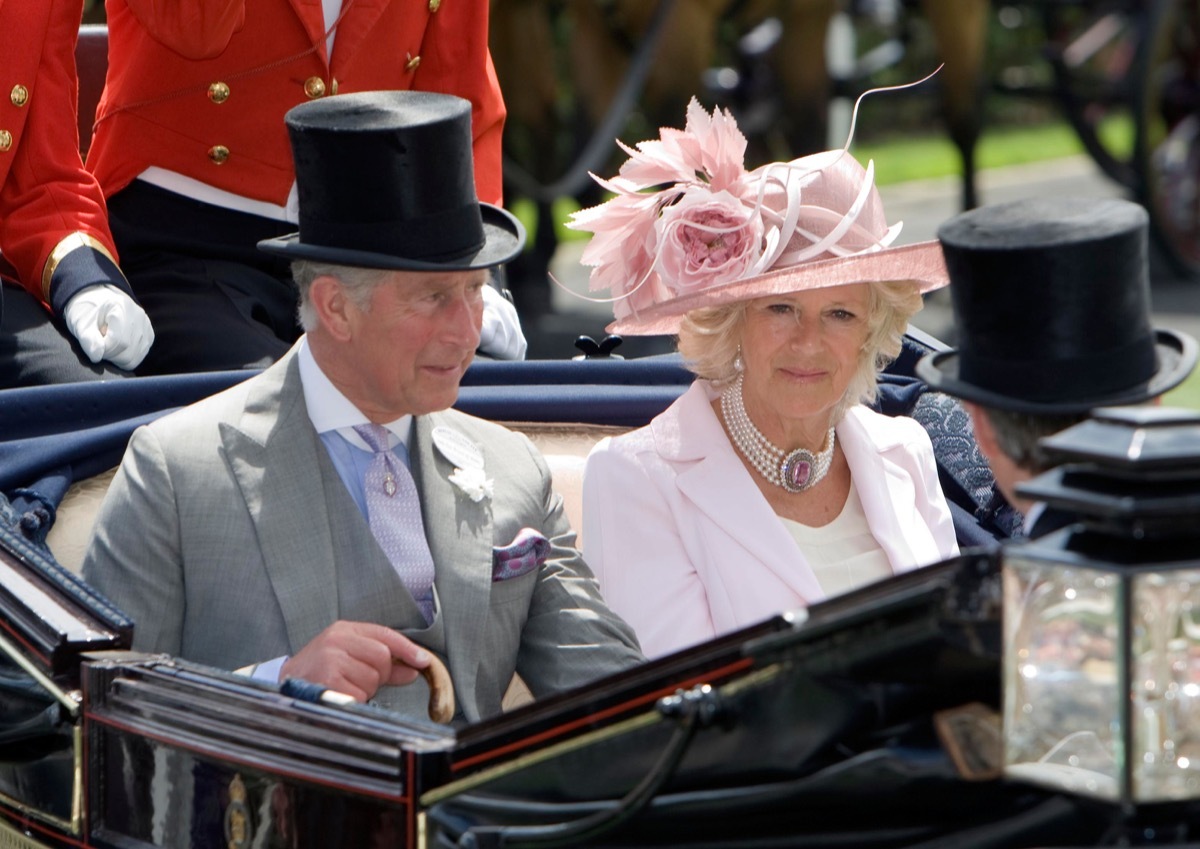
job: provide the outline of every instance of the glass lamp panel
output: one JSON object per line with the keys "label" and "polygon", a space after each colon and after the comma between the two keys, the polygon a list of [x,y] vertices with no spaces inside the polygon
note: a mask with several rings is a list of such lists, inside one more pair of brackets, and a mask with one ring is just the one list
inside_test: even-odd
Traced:
{"label": "glass lamp panel", "polygon": [[1120,576],[1111,572],[1026,557],[1015,551],[1007,553],[1003,571],[1004,613],[1004,726],[1006,775],[1015,779],[1112,800],[1120,798],[1123,749],[1121,729],[1122,681]]}
{"label": "glass lamp panel", "polygon": [[1180,800],[1200,796],[1200,568],[1140,573],[1133,580],[1132,659],[1131,694],[1134,726],[1133,777],[1134,800],[1141,802]]}

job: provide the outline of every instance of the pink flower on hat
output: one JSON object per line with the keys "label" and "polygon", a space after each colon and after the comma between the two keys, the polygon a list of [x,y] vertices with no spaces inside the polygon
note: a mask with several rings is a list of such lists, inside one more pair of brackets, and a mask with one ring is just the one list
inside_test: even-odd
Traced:
{"label": "pink flower on hat", "polygon": [[700,179],[715,191],[732,189],[745,176],[744,159],[747,143],[730,112],[714,109],[711,117],[693,97],[687,108],[685,129],[660,128],[660,139],[639,142],[634,150],[618,141],[618,145],[631,157],[618,172],[621,178],[641,188],[670,183],[689,183]]}
{"label": "pink flower on hat", "polygon": [[598,184],[615,195],[605,203],[574,213],[569,227],[594,233],[580,260],[591,268],[590,289],[611,291],[618,316],[657,303],[677,292],[726,282],[744,274],[761,250],[762,222],[753,202],[744,164],[746,140],[729,111],[715,110],[710,116],[693,97],[688,107],[686,129],[661,128],[659,139],[640,142],[634,149],[617,142],[630,157],[611,181],[592,175]]}
{"label": "pink flower on hat", "polygon": [[664,208],[656,224],[659,241],[656,268],[665,287],[678,295],[742,279],[757,259],[763,238],[762,216],[727,191],[711,192],[705,189],[687,188],[676,202]]}

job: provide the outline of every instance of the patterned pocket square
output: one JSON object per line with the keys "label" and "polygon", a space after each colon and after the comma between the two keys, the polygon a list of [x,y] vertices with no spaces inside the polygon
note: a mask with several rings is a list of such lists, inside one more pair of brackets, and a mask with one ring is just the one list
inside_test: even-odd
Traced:
{"label": "patterned pocket square", "polygon": [[531,528],[523,528],[508,546],[493,548],[493,558],[492,581],[502,581],[521,576],[541,566],[544,562],[551,547],[549,542],[542,534]]}

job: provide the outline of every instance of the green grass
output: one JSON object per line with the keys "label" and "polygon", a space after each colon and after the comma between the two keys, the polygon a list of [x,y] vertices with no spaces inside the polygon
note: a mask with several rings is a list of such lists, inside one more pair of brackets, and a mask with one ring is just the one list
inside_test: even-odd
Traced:
{"label": "green grass", "polygon": [[1163,405],[1193,409],[1200,409],[1200,371],[1194,371],[1181,385],[1163,396]]}
{"label": "green grass", "polygon": [[[961,167],[958,151],[945,135],[899,138],[881,142],[855,144],[851,150],[860,161],[875,160],[877,184],[884,185],[916,180],[959,175]],[[976,151],[978,170],[1029,163],[1077,155],[1086,152],[1074,130],[1066,123],[1055,122],[1028,127],[1001,127],[984,132]],[[1100,135],[1107,147],[1120,157],[1127,156],[1132,147],[1132,126],[1128,116],[1115,116],[1101,125]]]}

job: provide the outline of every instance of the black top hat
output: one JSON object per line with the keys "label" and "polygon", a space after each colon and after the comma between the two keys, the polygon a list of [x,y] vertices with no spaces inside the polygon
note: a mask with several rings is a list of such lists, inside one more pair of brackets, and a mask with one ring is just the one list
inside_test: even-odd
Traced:
{"label": "black top hat", "polygon": [[917,364],[917,375],[934,389],[995,409],[1034,414],[1075,414],[1100,406],[1141,403],[1179,384],[1191,371],[1197,359],[1197,342],[1185,334],[1151,327],[1149,320],[1148,217],[1140,206],[1120,199],[1025,199],[957,214],[938,230],[950,277],[950,288],[959,349],[928,355]]}
{"label": "black top hat", "polygon": [[367,268],[450,271],[486,268],[514,259],[524,244],[524,229],[511,214],[493,205],[478,202],[474,185],[470,102],[454,96],[429,92],[381,91],[334,96],[298,105],[285,114],[295,165],[299,204],[299,233],[259,242],[260,249],[273,254]]}

